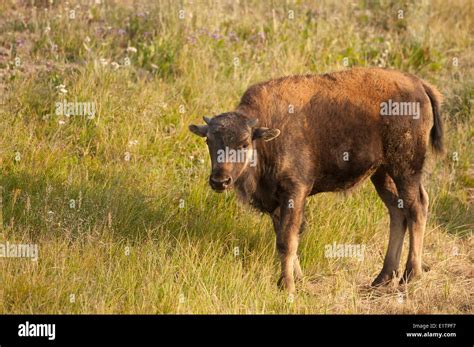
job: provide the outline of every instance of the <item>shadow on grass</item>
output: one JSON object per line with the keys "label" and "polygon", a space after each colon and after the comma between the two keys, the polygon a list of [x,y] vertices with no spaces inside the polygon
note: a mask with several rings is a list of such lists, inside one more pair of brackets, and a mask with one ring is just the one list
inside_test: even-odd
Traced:
{"label": "shadow on grass", "polygon": [[[45,236],[60,237],[73,240],[84,238],[91,234],[108,230],[116,237],[131,242],[139,242],[148,236],[147,231],[152,231],[153,237],[159,240],[160,236],[173,240],[186,238],[194,242],[222,240],[224,249],[233,247],[237,243],[245,242],[246,251],[256,248],[258,243],[272,235],[272,231],[258,232],[250,232],[246,218],[246,212],[238,211],[236,203],[232,198],[212,195],[202,205],[190,199],[186,199],[186,208],[180,208],[179,199],[172,190],[161,192],[161,195],[147,195],[136,187],[125,177],[119,175],[103,179],[89,180],[83,184],[73,184],[42,175],[33,176],[23,172],[18,173],[6,172],[0,178],[0,185],[3,189],[3,225],[13,232],[18,231],[27,232],[32,239]],[[261,229],[263,222],[256,226]]]}

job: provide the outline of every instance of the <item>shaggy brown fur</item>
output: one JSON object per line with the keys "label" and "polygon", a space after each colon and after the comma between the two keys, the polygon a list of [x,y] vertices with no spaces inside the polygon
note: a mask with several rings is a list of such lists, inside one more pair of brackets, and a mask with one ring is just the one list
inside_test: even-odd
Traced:
{"label": "shaggy brown fur", "polygon": [[[429,143],[439,153],[443,147],[443,131],[439,110],[442,96],[434,87],[412,75],[385,69],[364,69],[360,68],[327,74],[285,77],[251,86],[244,94],[236,110],[205,120],[207,124],[202,126],[190,125],[190,131],[207,138],[212,164],[210,184],[218,192],[235,186],[239,197],[272,216],[282,267],[280,282],[291,292],[295,291],[294,278],[302,276],[297,254],[299,234],[302,229],[305,199],[315,193],[346,190],[370,176],[379,195],[386,205],[390,215],[390,240],[382,271],[374,281],[373,286],[389,282],[397,273],[406,227],[410,231],[410,250],[402,282],[418,276],[422,273],[421,253],[428,206],[428,197],[421,183],[421,175]],[[217,161],[217,151],[224,148],[255,150],[257,154],[257,166],[250,166],[248,160],[238,163]],[[419,115],[381,115],[382,103],[397,103],[404,102],[418,103]]]}

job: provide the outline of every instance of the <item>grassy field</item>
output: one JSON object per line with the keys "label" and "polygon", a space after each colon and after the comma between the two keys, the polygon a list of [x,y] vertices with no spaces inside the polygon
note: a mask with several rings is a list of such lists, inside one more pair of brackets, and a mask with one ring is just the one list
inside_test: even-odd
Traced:
{"label": "grassy field", "polygon": [[[39,245],[38,261],[21,258],[0,258],[0,313],[474,313],[473,214],[474,187],[472,102],[474,98],[474,5],[472,1],[272,1],[160,1],[5,1],[0,3],[0,152],[2,197],[0,243]],[[368,286],[381,268],[388,240],[388,215],[369,180],[349,194],[323,194],[311,198],[307,208],[308,225],[300,249],[305,280],[297,288],[298,294],[293,300],[276,287],[279,271],[270,219],[238,204],[233,193],[217,195],[208,187],[209,159],[205,143],[187,130],[189,123],[201,123],[201,117],[232,110],[249,84],[289,74],[318,73],[340,70],[354,66],[383,66],[413,73],[437,86],[444,95],[443,117],[446,127],[447,154],[429,160],[425,180],[431,203],[423,258],[432,267],[421,280],[400,288],[396,284],[372,291]],[[334,242],[365,245],[364,259],[324,257],[325,246]],[[95,116],[56,114],[58,101],[93,103]]]}

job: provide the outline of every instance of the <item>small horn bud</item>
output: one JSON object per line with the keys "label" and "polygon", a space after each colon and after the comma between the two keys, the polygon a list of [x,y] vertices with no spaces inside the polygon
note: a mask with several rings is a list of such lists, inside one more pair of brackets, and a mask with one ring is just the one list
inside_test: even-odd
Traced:
{"label": "small horn bud", "polygon": [[259,120],[255,118],[256,119],[251,119],[247,120],[247,124],[250,128],[255,127],[258,123]]}

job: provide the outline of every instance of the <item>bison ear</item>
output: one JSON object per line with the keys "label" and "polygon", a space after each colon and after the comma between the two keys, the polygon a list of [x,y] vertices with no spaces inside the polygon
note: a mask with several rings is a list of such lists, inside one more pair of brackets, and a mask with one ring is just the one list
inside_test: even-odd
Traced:
{"label": "bison ear", "polygon": [[201,137],[206,137],[208,129],[208,126],[206,125],[190,125],[189,128],[190,131],[195,134]]}
{"label": "bison ear", "polygon": [[253,131],[252,139],[254,140],[258,139],[262,139],[265,141],[269,141],[274,139],[280,135],[280,130],[278,129],[273,129],[262,127],[258,127],[260,128],[255,128]]}

